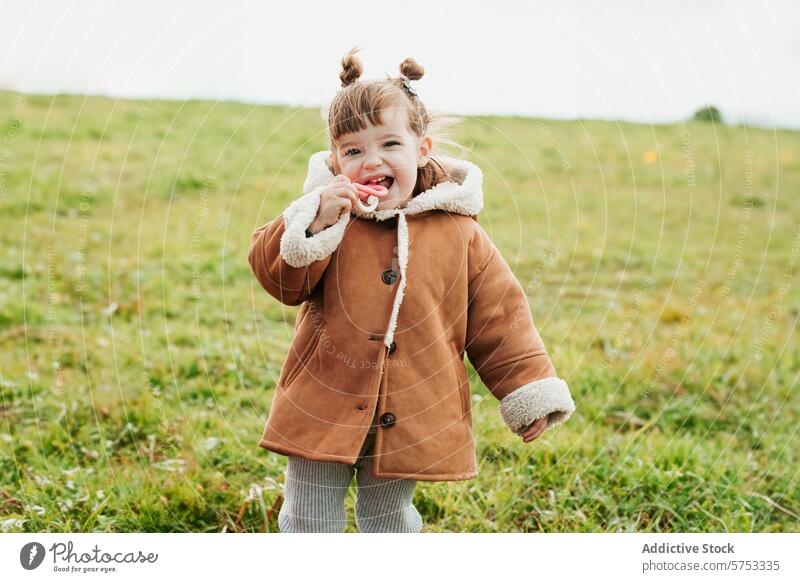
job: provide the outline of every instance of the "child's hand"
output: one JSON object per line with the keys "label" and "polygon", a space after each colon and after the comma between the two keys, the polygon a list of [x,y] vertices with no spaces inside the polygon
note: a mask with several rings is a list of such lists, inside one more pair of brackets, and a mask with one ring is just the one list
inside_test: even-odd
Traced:
{"label": "child's hand", "polygon": [[357,209],[358,194],[350,179],[339,173],[327,187],[322,190],[319,209],[315,218],[308,229],[312,234],[316,234],[325,228],[336,223],[343,213]]}
{"label": "child's hand", "polygon": [[539,437],[547,427],[548,423],[548,417],[546,416],[539,419],[530,424],[524,431],[522,435],[523,441],[527,443]]}

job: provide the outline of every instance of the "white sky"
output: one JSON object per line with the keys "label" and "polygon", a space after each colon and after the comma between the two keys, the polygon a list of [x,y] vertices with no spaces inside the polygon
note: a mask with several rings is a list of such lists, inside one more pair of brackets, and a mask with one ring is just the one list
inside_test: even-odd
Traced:
{"label": "white sky", "polygon": [[351,46],[361,46],[366,78],[397,76],[399,64],[407,55],[416,59],[427,71],[416,87],[429,109],[464,113],[522,114],[556,118],[608,118],[659,123],[684,119],[705,102],[719,106],[727,122],[747,121],[756,125],[800,128],[800,2],[751,2],[547,1],[543,2],[402,0],[391,3],[373,1],[321,2],[301,0],[274,2],[197,1],[193,2],[73,2],[60,1],[0,2],[0,28],[4,37],[0,54],[0,88],[38,93],[82,93],[129,97],[201,98],[317,106],[329,101],[339,87],[339,60]]}

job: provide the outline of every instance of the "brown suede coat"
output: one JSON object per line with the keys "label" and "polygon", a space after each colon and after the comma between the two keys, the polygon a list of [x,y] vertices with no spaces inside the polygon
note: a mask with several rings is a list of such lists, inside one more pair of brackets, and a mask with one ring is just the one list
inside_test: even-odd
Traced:
{"label": "brown suede coat", "polygon": [[435,481],[464,480],[476,477],[478,470],[472,424],[470,389],[464,358],[465,352],[491,394],[500,401],[500,413],[511,430],[518,434],[534,420],[548,415],[550,428],[565,422],[575,407],[566,383],[558,377],[533,322],[527,297],[505,260],[478,223],[477,216],[483,206],[482,175],[478,166],[463,160],[451,160],[458,178],[418,194],[404,208],[372,212],[362,217],[343,215],[337,223],[310,237],[305,232],[318,210],[321,190],[334,177],[327,164],[328,151],[312,155],[303,193],[282,214],[253,233],[247,259],[263,289],[286,305],[301,305],[295,324],[295,335],[278,380],[260,446],[277,453],[310,459],[354,464],[371,424],[376,431],[373,476]]}

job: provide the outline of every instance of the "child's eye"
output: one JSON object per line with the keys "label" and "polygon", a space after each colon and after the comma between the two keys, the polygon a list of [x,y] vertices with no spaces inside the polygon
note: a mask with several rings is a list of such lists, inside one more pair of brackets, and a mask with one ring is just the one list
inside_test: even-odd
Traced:
{"label": "child's eye", "polygon": [[[360,151],[356,148],[350,148],[346,150],[345,150],[344,154],[345,156],[349,156],[357,154]],[[395,145],[401,145],[400,142],[396,141],[389,141],[384,144],[388,147]]]}

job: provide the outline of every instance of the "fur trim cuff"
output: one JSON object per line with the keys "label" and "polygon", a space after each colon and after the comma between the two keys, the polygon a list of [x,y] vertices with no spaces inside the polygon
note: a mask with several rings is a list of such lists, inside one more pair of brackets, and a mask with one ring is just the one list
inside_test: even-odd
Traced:
{"label": "fur trim cuff", "polygon": [[320,205],[321,193],[326,185],[320,185],[297,199],[283,212],[284,217],[285,229],[280,242],[280,252],[282,257],[290,266],[298,268],[305,267],[332,254],[342,241],[346,226],[350,218],[349,213],[344,213],[337,222],[310,237],[306,237],[306,230],[314,220]]}
{"label": "fur trim cuff", "polygon": [[504,421],[515,434],[521,435],[525,428],[537,419],[548,416],[548,429],[558,426],[567,420],[575,409],[575,405],[566,383],[562,379],[555,377],[549,377],[532,382],[521,387],[510,393],[500,401],[500,412]]}

